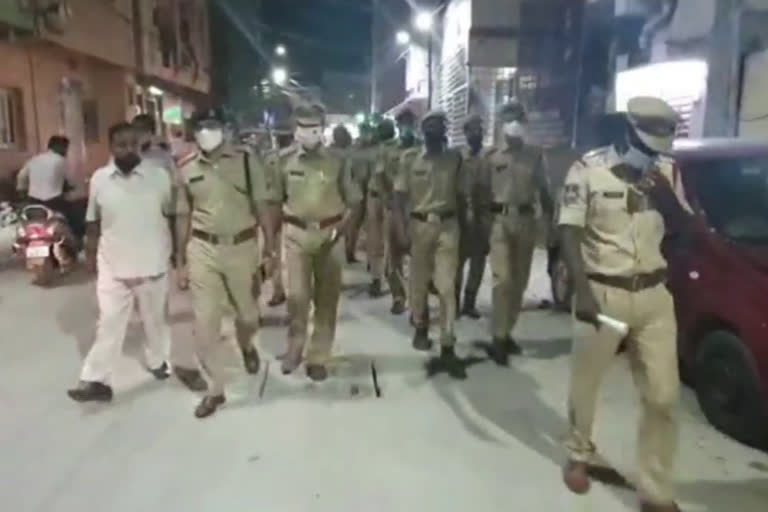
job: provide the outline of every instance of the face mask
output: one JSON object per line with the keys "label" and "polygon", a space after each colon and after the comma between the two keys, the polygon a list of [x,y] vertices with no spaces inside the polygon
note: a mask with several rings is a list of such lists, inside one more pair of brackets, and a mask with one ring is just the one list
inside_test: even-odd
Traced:
{"label": "face mask", "polygon": [[517,121],[511,121],[513,122],[503,123],[503,132],[506,137],[511,138],[524,139],[526,134],[526,128],[521,122]]}
{"label": "face mask", "polygon": [[322,142],[322,129],[319,125],[314,127],[300,127],[296,128],[295,139],[300,145],[306,149],[316,149]]}
{"label": "face mask", "polygon": [[211,152],[220,146],[223,142],[224,138],[224,134],[222,129],[202,129],[196,133],[195,137],[198,145],[205,152]]}
{"label": "face mask", "polygon": [[648,170],[653,162],[654,157],[646,154],[630,144],[627,150],[622,157],[623,163],[634,169],[644,172]]}
{"label": "face mask", "polygon": [[141,160],[138,154],[134,153],[130,153],[118,158],[114,158],[114,162],[117,168],[122,172],[126,174],[130,172],[139,164]]}

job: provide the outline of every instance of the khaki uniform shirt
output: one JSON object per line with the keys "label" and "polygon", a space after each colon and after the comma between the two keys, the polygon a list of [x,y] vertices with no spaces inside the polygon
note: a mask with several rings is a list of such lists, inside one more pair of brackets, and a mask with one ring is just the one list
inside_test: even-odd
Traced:
{"label": "khaki uniform shirt", "polygon": [[[176,214],[192,213],[192,227],[209,233],[224,236],[232,236],[256,225],[258,221],[253,212],[256,203],[270,198],[264,162],[257,156],[242,152],[228,150],[215,160],[210,160],[201,154],[193,158],[181,167],[180,171],[185,189],[176,196]],[[249,158],[252,190],[249,198],[245,172],[245,159],[247,154]]]}
{"label": "khaki uniform shirt", "polygon": [[481,148],[477,155],[473,155],[470,146],[465,146],[461,148],[462,160],[462,172],[466,177],[471,195],[472,203],[475,210],[481,211],[485,211],[489,208],[492,195],[491,191],[490,168],[489,162],[492,155],[497,151],[496,148],[489,148],[485,147]]}
{"label": "khaki uniform shirt", "polygon": [[281,152],[274,180],[274,197],[284,204],[285,214],[296,216],[308,222],[318,222],[344,213],[345,209],[353,206],[362,201],[361,185],[353,179],[350,161],[337,153],[324,148],[309,153],[300,147],[293,146]]}
{"label": "khaki uniform shirt", "polygon": [[[665,226],[661,214],[649,204],[648,198],[633,185],[615,175],[611,170],[622,162],[614,147],[604,147],[588,153],[573,165],[568,173],[560,199],[559,224],[586,228],[582,248],[586,272],[615,276],[631,276],[666,268],[667,264],[661,252],[661,245],[665,232]],[[685,197],[681,182],[674,168],[674,163],[671,159],[661,158],[657,165],[661,173],[672,185],[677,197],[684,209],[691,211]]]}
{"label": "khaki uniform shirt", "polygon": [[349,159],[353,178],[358,185],[365,191],[369,185],[369,182],[373,174],[378,151],[378,147],[374,146],[361,147],[359,146],[352,146],[347,152],[346,157]]}
{"label": "khaki uniform shirt", "polygon": [[488,170],[492,202],[514,207],[529,206],[534,206],[537,202],[539,188],[537,184],[536,172],[542,163],[542,153],[540,149],[532,146],[525,146],[519,151],[512,151],[508,149],[497,149],[488,154]]}
{"label": "khaki uniform shirt", "polygon": [[392,189],[393,182],[396,175],[399,161],[402,151],[398,146],[397,140],[393,139],[382,143],[378,148],[377,155],[374,169],[373,176],[369,184],[369,190],[381,194],[387,198]]}
{"label": "khaki uniform shirt", "polygon": [[459,196],[467,197],[467,188],[466,178],[462,173],[462,160],[460,152],[454,149],[448,149],[437,155],[428,155],[425,149],[413,149],[408,150],[402,155],[397,175],[394,184],[394,190],[407,195],[413,212],[426,214],[433,213],[444,213],[457,212],[458,206],[457,201]]}

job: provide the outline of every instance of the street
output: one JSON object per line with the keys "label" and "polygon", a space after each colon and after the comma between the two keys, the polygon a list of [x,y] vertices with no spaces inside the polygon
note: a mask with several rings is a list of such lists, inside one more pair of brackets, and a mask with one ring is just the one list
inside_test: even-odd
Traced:
{"label": "street", "polygon": [[[469,379],[459,384],[442,375],[427,380],[424,369],[425,356],[411,350],[407,316],[391,317],[388,298],[372,300],[364,292],[367,282],[362,263],[347,270],[332,378],[320,385],[310,384],[301,370],[292,376],[282,376],[275,358],[284,344],[283,308],[263,310],[266,325],[261,332],[262,370],[256,377],[247,377],[231,344],[222,344],[221,356],[232,362],[228,404],[212,418],[200,422],[192,416],[198,398],[173,379],[156,383],[133,357],[142,339],[141,327],[134,324],[114,378],[116,395],[113,404],[80,406],[67,398],[65,390],[76,383],[81,357],[92,339],[96,310],[93,283],[85,275],[70,275],[66,284],[46,291],[28,285],[29,276],[12,263],[0,270],[0,490],[4,512],[71,512],[87,510],[118,512],[161,510],[185,512],[298,511],[471,511],[532,510],[550,512],[638,510],[633,492],[597,484],[585,498],[569,494],[560,479],[568,381],[569,317],[535,309],[524,314],[516,334],[526,351],[505,370],[482,360],[468,369]],[[681,408],[682,428],[678,481],[683,511],[764,512],[768,501],[768,456],[728,440],[707,425],[690,390],[685,389]],[[603,456],[625,474],[632,474],[638,401],[624,360],[619,360],[603,384],[596,439]],[[191,314],[188,298],[177,293],[171,302],[174,336],[191,342]],[[472,341],[486,337],[485,321],[459,320],[460,355],[480,355]],[[490,277],[487,271],[479,308],[487,315],[490,304]],[[540,257],[533,281],[546,288]],[[374,364],[381,396],[377,398],[370,365]]]}

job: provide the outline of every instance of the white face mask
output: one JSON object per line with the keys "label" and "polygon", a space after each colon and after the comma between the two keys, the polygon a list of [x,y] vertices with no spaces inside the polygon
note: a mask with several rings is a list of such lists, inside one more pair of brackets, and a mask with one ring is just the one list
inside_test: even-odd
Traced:
{"label": "white face mask", "polygon": [[323,137],[323,129],[321,126],[303,127],[296,127],[295,134],[295,138],[296,142],[306,149],[315,149],[322,143]]}
{"label": "white face mask", "polygon": [[224,133],[222,129],[218,128],[210,129],[204,128],[195,133],[195,138],[197,143],[204,152],[211,152],[220,146],[224,140]]}
{"label": "white face mask", "polygon": [[526,128],[524,124],[518,121],[511,121],[513,122],[504,123],[502,129],[503,127],[503,132],[506,137],[524,139],[526,134]]}

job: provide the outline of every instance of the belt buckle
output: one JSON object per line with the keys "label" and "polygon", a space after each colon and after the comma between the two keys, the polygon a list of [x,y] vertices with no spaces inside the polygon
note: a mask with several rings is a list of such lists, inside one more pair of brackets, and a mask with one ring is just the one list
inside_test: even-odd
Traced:
{"label": "belt buckle", "polygon": [[321,228],[321,224],[318,220],[313,222],[307,222],[306,225],[308,230],[320,230]]}
{"label": "belt buckle", "polygon": [[219,245],[234,245],[235,241],[236,235],[218,235],[217,237]]}
{"label": "belt buckle", "polygon": [[427,222],[430,223],[438,223],[442,220],[441,219],[440,215],[436,213],[428,213],[427,216]]}
{"label": "belt buckle", "polygon": [[643,275],[639,274],[636,274],[632,276],[630,283],[630,287],[632,292],[636,292],[640,290],[640,286],[642,282]]}

